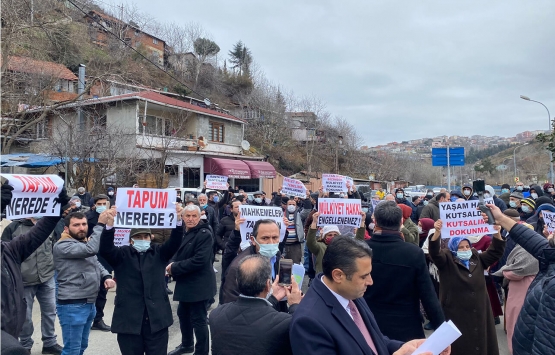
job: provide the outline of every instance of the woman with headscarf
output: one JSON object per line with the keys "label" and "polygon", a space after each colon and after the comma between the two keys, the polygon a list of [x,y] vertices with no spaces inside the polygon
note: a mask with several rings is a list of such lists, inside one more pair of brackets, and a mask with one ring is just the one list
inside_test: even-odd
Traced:
{"label": "woman with headscarf", "polygon": [[[506,264],[496,272],[492,274],[500,277],[504,277],[503,287],[508,287],[510,291],[507,296],[505,314],[505,323],[507,336],[508,348],[511,354],[513,353],[512,348],[512,337],[514,332],[514,328],[520,312],[522,308],[526,294],[530,285],[536,276],[539,270],[539,261],[519,245],[516,245],[507,258]],[[533,229],[532,225],[525,224],[528,228]]]}
{"label": "woman with headscarf", "polygon": [[419,241],[419,245],[421,248],[429,234],[429,231],[433,229],[434,227],[434,220],[429,218],[421,218],[418,223]]}
{"label": "woman with headscarf", "polygon": [[[322,260],[327,247],[336,236],[340,235],[339,228],[335,225],[327,225],[322,228],[319,239],[316,237],[319,212],[315,212],[313,215],[313,219],[306,238],[306,244],[309,250],[314,256],[314,266],[316,274],[323,272]],[[365,236],[365,220],[366,220],[364,212],[361,212],[362,218],[361,225],[356,232],[355,238],[364,242]]]}
{"label": "woman with headscarf", "polygon": [[488,250],[479,254],[472,246],[468,238],[464,237],[454,237],[449,240],[448,249],[440,250],[440,242],[442,221],[438,220],[434,225],[435,230],[429,241],[429,252],[432,259],[438,268],[441,281],[439,286],[440,290],[440,301],[446,319],[450,319],[458,327],[462,334],[452,345],[451,355],[465,355],[469,354],[484,355],[499,355],[496,331],[485,282],[484,271],[501,258],[506,244],[501,238],[499,225],[494,227],[497,231]]}
{"label": "woman with headscarf", "polygon": [[405,242],[409,242],[413,244],[418,245],[419,241],[419,237],[418,228],[411,218],[410,219],[412,212],[412,208],[406,205],[402,204],[398,204],[402,211],[403,221],[403,225],[407,231],[403,232],[404,236]]}

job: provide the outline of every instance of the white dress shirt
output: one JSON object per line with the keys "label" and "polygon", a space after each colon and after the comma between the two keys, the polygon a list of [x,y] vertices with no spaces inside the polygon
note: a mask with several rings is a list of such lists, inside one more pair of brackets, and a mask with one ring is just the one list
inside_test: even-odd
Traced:
{"label": "white dress shirt", "polygon": [[322,282],[328,289],[336,298],[341,305],[345,310],[352,320],[353,318],[348,305],[349,304],[349,300],[338,294],[331,289],[324,281],[324,276],[322,276],[321,279]]}

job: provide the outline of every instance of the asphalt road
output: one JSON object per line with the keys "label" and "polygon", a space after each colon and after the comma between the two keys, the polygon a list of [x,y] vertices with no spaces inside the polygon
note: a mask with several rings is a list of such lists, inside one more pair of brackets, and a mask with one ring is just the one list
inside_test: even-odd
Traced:
{"label": "asphalt road", "polygon": [[[116,355],[120,353],[116,337],[116,334],[109,332],[91,331],[89,339],[89,346],[85,353],[90,354]],[[41,354],[42,346],[40,331],[40,308],[36,300],[33,309],[33,320],[35,328],[35,332],[33,337],[35,341],[31,354],[36,355]],[[168,350],[170,351],[180,344],[181,338],[179,328],[179,322],[176,314],[177,310],[177,302],[171,301],[171,304],[174,317],[174,323],[169,330],[169,339]],[[503,329],[503,318],[501,324],[496,326],[499,346],[501,355],[509,354],[507,346],[507,342],[506,335]],[[115,289],[108,292],[108,298],[104,313],[105,313],[105,322],[110,325],[114,307]],[[58,343],[63,346],[62,335],[58,320],[56,320],[56,333],[58,336]],[[220,282],[220,277],[221,265],[218,261],[215,266],[218,271],[217,278],[217,285],[219,290]],[[307,279],[306,276],[303,285],[303,291],[307,291]],[[171,282],[168,287],[173,290],[176,282]],[[430,331],[426,331],[428,337],[431,333]],[[213,306],[217,307],[217,303]]]}

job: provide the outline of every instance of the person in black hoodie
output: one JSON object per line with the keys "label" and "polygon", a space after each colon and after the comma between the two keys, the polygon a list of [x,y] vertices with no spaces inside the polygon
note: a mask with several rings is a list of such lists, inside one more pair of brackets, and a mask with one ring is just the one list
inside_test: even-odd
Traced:
{"label": "person in black hoodie", "polygon": [[[1,285],[1,331],[10,335],[5,338],[17,338],[25,321],[26,315],[26,304],[23,302],[24,298],[24,290],[22,276],[20,267],[22,262],[26,259],[39,247],[40,247],[53,231],[60,217],[58,216],[41,218],[33,228],[27,233],[20,235],[9,241],[1,241],[1,266],[2,270]],[[13,187],[7,185],[7,179],[1,188],[1,212],[4,213],[6,206],[10,204]],[[70,200],[64,187],[58,196],[55,200],[62,206],[66,205]]]}
{"label": "person in black hoodie", "polygon": [[397,188],[395,191],[395,202],[398,204],[404,204],[410,207],[411,207],[408,200],[407,200],[405,196],[404,191],[402,188]]}
{"label": "person in black hoodie", "polygon": [[535,202],[539,197],[543,196],[543,192],[542,188],[538,185],[531,185],[530,188],[530,198],[532,198]]}

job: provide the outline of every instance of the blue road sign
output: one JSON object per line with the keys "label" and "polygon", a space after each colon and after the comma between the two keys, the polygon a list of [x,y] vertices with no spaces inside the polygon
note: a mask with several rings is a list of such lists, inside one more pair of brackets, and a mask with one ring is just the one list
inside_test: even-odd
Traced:
{"label": "blue road sign", "polygon": [[[465,162],[464,147],[449,147],[449,166],[464,166]],[[447,152],[447,148],[432,148],[432,166],[448,166]]]}

